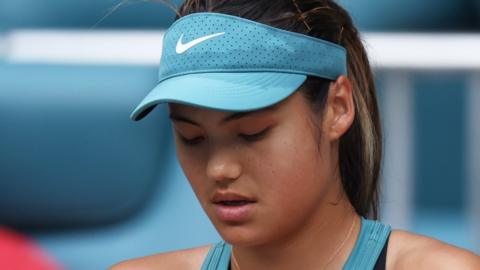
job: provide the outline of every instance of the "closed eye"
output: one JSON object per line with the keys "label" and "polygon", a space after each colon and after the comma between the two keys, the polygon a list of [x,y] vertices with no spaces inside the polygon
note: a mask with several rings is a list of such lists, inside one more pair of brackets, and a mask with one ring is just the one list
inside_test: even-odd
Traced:
{"label": "closed eye", "polygon": [[240,134],[239,136],[246,140],[247,141],[251,142],[260,140],[261,139],[265,136],[270,129],[270,127],[268,127],[260,132],[253,134]]}
{"label": "closed eye", "polygon": [[[259,140],[265,137],[270,129],[270,127],[269,127],[257,133],[253,134],[239,134],[239,137],[249,142],[254,142]],[[190,146],[192,146],[200,144],[204,138],[201,136],[190,139],[184,138],[183,136],[179,135],[179,137],[184,144]]]}
{"label": "closed eye", "polygon": [[187,145],[191,146],[199,144],[203,138],[204,137],[198,137],[191,139],[187,139],[181,136],[179,136],[182,142]]}

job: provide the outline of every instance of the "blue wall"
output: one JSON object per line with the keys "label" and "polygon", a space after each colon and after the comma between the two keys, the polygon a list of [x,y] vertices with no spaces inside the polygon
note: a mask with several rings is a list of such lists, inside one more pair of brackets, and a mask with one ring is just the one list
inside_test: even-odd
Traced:
{"label": "blue wall", "polygon": [[[99,28],[158,28],[167,27],[174,17],[174,13],[159,0],[152,0],[147,2],[135,0],[128,1],[116,0],[84,0],[80,1],[64,0],[0,0],[0,31],[18,28],[90,28],[95,25]],[[412,0],[393,1],[375,0],[339,0],[338,2],[348,10],[361,30],[376,31],[403,31],[407,30],[426,31],[478,30],[480,26],[480,0],[424,0],[420,1]],[[100,19],[121,2],[127,2],[106,18],[100,22]],[[180,0],[171,0],[178,5],[183,1]]]}

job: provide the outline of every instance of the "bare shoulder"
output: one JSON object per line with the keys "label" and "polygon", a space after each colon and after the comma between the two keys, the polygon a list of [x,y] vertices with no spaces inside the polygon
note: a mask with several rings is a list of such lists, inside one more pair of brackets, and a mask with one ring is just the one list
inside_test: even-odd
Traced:
{"label": "bare shoulder", "polygon": [[387,269],[464,269],[480,269],[480,257],[472,252],[467,250],[450,245],[436,239],[404,231],[395,230],[391,233],[387,255]]}
{"label": "bare shoulder", "polygon": [[207,245],[199,247],[156,254],[144,257],[127,260],[116,264],[109,268],[109,270],[154,270],[170,269],[187,270],[200,269],[203,262],[208,252],[212,245]]}

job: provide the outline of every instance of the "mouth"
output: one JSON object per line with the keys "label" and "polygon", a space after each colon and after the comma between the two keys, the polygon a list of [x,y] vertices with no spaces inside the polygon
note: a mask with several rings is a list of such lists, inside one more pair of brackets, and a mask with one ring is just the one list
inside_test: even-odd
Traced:
{"label": "mouth", "polygon": [[241,205],[249,203],[253,203],[257,200],[252,197],[245,195],[237,193],[229,192],[218,192],[217,191],[211,199],[211,200],[214,204],[231,205]]}
{"label": "mouth", "polygon": [[216,193],[212,199],[212,203],[215,205],[215,211],[219,219],[225,222],[234,222],[238,223],[247,221],[252,215],[256,205],[257,201],[251,197],[235,193]]}
{"label": "mouth", "polygon": [[250,219],[256,207],[256,202],[240,201],[225,201],[221,202],[215,204],[214,208],[218,219],[224,222],[229,223],[244,223]]}
{"label": "mouth", "polygon": [[240,206],[245,205],[250,203],[254,203],[254,201],[240,200],[234,200],[230,201],[220,201],[214,204],[217,204],[227,206]]}

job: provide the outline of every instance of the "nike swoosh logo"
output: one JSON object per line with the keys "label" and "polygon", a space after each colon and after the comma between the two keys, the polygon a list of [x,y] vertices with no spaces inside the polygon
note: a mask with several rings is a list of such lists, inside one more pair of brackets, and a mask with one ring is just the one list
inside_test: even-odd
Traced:
{"label": "nike swoosh logo", "polygon": [[177,54],[181,54],[185,52],[196,45],[209,39],[225,34],[225,32],[221,32],[219,33],[213,34],[198,38],[187,43],[183,44],[182,40],[183,38],[183,33],[180,37],[177,43],[176,48],[176,52]]}

